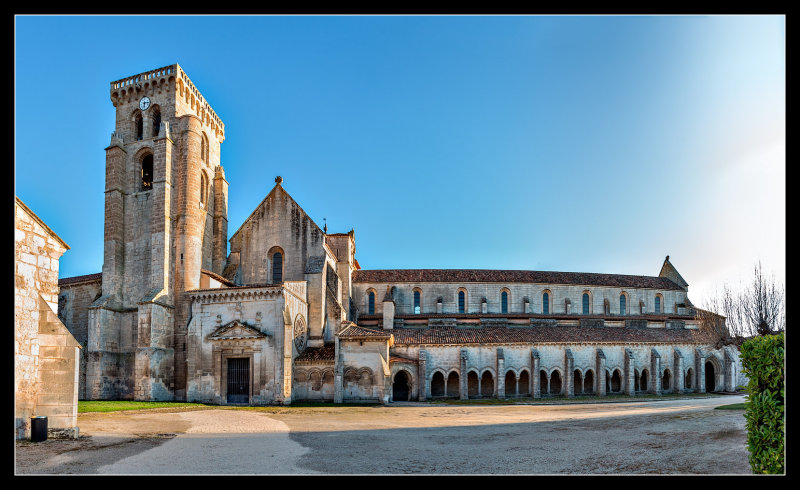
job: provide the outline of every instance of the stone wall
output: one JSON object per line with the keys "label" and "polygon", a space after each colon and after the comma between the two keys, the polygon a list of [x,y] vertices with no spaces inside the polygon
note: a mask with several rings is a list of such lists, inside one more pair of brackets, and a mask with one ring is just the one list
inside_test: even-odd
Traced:
{"label": "stone wall", "polygon": [[436,313],[436,301],[442,297],[442,313],[458,313],[458,289],[463,288],[467,290],[466,313],[481,313],[481,303],[485,297],[487,304],[487,314],[501,314],[501,291],[506,288],[509,292],[508,314],[525,313],[524,299],[529,300],[528,313],[542,314],[543,291],[550,290],[550,314],[566,314],[565,300],[569,299],[571,303],[569,314],[582,314],[582,296],[584,291],[590,291],[590,315],[604,315],[604,300],[608,299],[611,315],[619,315],[620,302],[619,297],[624,291],[627,295],[626,305],[627,315],[640,315],[639,302],[644,301],[645,306],[644,313],[653,313],[655,296],[660,293],[663,297],[661,310],[663,314],[674,314],[676,304],[686,302],[686,292],[676,290],[626,289],[602,286],[578,286],[553,284],[485,283],[402,283],[398,284],[357,282],[352,285],[353,298],[362,315],[368,311],[368,291],[372,290],[376,292],[375,314],[381,315],[382,304],[381,300],[387,287],[396,287],[395,298],[397,315],[413,315],[413,290],[417,288],[421,289],[421,313]]}
{"label": "stone wall", "polygon": [[30,438],[30,417],[44,415],[49,417],[49,428],[64,429],[73,434],[77,434],[76,420],[77,402],[79,345],[60,321],[55,313],[58,307],[58,276],[59,258],[69,247],[45,223],[17,198],[15,202],[15,295],[14,299],[15,333],[15,438]]}
{"label": "stone wall", "polygon": [[77,281],[59,281],[60,288],[58,306],[59,304],[58,317],[81,346],[80,355],[80,370],[79,399],[86,400],[86,357],[88,341],[88,307],[102,295],[101,275],[94,274]]}

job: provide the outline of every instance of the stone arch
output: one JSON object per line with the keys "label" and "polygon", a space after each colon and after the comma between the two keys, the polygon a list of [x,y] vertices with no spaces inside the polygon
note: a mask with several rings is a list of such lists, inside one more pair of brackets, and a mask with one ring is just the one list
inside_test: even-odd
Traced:
{"label": "stone arch", "polygon": [[639,384],[641,391],[645,392],[648,391],[649,385],[649,373],[647,368],[643,368],[641,373],[640,376],[640,382]]}
{"label": "stone arch", "polygon": [[394,375],[392,381],[392,401],[410,401],[413,390],[413,380],[412,375],[406,368],[400,368]]}
{"label": "stone arch", "polygon": [[506,398],[510,395],[514,396],[518,394],[517,381],[518,383],[518,377],[516,373],[512,368],[506,371],[504,379],[505,391]]}
{"label": "stone arch", "polygon": [[320,370],[314,368],[309,371],[308,378],[311,383],[311,389],[314,391],[320,391],[322,387],[322,374]]}
{"label": "stone arch", "polygon": [[542,300],[542,314],[552,314],[553,296],[551,290],[547,289],[543,289],[540,296]]}
{"label": "stone arch", "polygon": [[[500,289],[498,303],[500,306],[500,313],[511,313],[512,296],[511,291],[508,287],[504,287]],[[505,300],[505,304],[503,302],[503,293],[507,294],[506,295]],[[505,307],[505,312],[503,309],[505,305]]]}
{"label": "stone arch", "polygon": [[468,397],[475,397],[479,396],[479,376],[477,371],[473,369],[469,369],[467,376],[467,381]]}
{"label": "stone arch", "polygon": [[546,370],[541,369],[539,373],[540,382],[539,385],[540,390],[540,394],[543,395],[549,394],[549,376]]}
{"label": "stone arch", "polygon": [[[469,313],[469,295],[465,287],[459,287],[456,292],[456,312],[461,313]],[[463,304],[462,301],[462,292],[463,294]]]}
{"label": "stone arch", "polygon": [[308,374],[305,370],[301,369],[298,369],[294,371],[294,381],[297,382],[302,383],[307,381],[308,379]]}
{"label": "stone arch", "polygon": [[694,372],[693,368],[689,367],[686,372],[685,377],[685,389],[694,389]]}
{"label": "stone arch", "polygon": [[445,381],[446,380],[445,373],[441,370],[437,370],[432,373],[430,385],[431,397],[444,397],[446,388]]}
{"label": "stone arch", "polygon": [[530,395],[530,375],[527,369],[522,368],[518,375],[518,395],[525,396]]}
{"label": "stone arch", "polygon": [[365,310],[368,314],[372,315],[377,313],[378,293],[374,288],[368,288],[366,292],[365,299]]}
{"label": "stone arch", "polygon": [[[593,295],[591,291],[587,289],[582,291],[581,296],[581,314],[585,314],[589,315],[593,314]],[[584,309],[584,297],[586,297],[588,301],[587,309]]]}
{"label": "stone arch", "polygon": [[451,370],[448,374],[446,379],[445,392],[445,396],[450,397],[460,397],[460,376],[458,370]]}
{"label": "stone arch", "polygon": [[495,390],[495,377],[493,371],[489,369],[485,369],[481,375],[480,382],[480,393],[482,397],[490,397],[494,396]]}
{"label": "stone arch", "polygon": [[562,392],[563,384],[562,380],[563,376],[561,372],[558,368],[553,368],[550,374],[549,385],[549,394],[554,395],[560,395]]}
{"label": "stone arch", "polygon": [[627,292],[623,290],[620,294],[619,299],[619,310],[620,308],[619,315],[627,315],[629,310],[629,296]]}
{"label": "stone arch", "polygon": [[661,385],[662,392],[672,392],[672,378],[671,374],[670,369],[666,368],[663,372],[662,378]]}
{"label": "stone arch", "polygon": [[573,393],[576,395],[583,394],[584,389],[583,386],[583,381],[584,377],[582,372],[579,368],[575,368],[572,374],[573,378]]}
{"label": "stone arch", "polygon": [[594,385],[595,382],[594,377],[594,373],[592,369],[587,369],[584,374],[583,379],[583,392],[586,394],[590,394],[595,392]]}
{"label": "stone arch", "polygon": [[140,109],[136,108],[131,114],[132,130],[133,139],[137,141],[142,141],[144,134],[144,122],[143,115]]}
{"label": "stone arch", "polygon": [[208,176],[205,170],[201,170],[200,173],[201,177],[200,182],[200,203],[207,207],[208,205],[208,200],[209,180]]}
{"label": "stone arch", "polygon": [[154,156],[151,148],[143,148],[136,154],[136,161],[138,162],[139,172],[139,191],[148,191],[152,189],[154,178]]}
{"label": "stone arch", "polygon": [[705,383],[705,392],[711,392],[717,390],[718,381],[721,370],[719,361],[715,356],[711,355],[706,359],[704,367]]}
{"label": "stone arch", "polygon": [[664,299],[662,293],[656,293],[654,297],[654,313],[659,314],[664,314],[665,310]]}
{"label": "stone arch", "polygon": [[608,387],[610,393],[618,393],[622,391],[622,371],[618,368],[614,368],[608,381]]}

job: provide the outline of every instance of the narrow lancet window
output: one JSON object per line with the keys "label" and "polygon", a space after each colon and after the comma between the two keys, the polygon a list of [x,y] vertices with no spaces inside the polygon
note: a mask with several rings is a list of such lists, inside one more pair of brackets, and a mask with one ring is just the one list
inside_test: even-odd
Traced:
{"label": "narrow lancet window", "polygon": [[371,316],[375,314],[375,292],[370,291],[368,297],[368,312]]}
{"label": "narrow lancet window", "polygon": [[626,313],[626,298],[624,294],[620,294],[620,315],[625,315]]}
{"label": "narrow lancet window", "polygon": [[543,298],[542,311],[543,314],[549,314],[549,295],[546,291],[541,298]]}
{"label": "narrow lancet window", "polygon": [[465,295],[464,291],[459,291],[458,294],[458,312],[461,313],[465,313]]}
{"label": "narrow lancet window", "polygon": [[273,254],[272,261],[273,270],[272,277],[272,283],[277,284],[282,282],[282,255],[280,252],[276,252]]}
{"label": "narrow lancet window", "polygon": [[504,290],[501,294],[501,312],[504,313],[508,313],[508,293]]}
{"label": "narrow lancet window", "polygon": [[141,114],[137,113],[135,117],[136,135],[136,140],[142,140],[143,138],[143,119]]}
{"label": "narrow lancet window", "polygon": [[418,291],[414,291],[413,297],[414,303],[414,314],[419,314],[421,310],[420,301],[420,292]]}
{"label": "narrow lancet window", "polygon": [[655,299],[655,313],[661,313],[661,303],[660,299],[662,299],[658,296],[656,296]]}
{"label": "narrow lancet window", "polygon": [[582,298],[583,314],[588,316],[589,312],[589,306],[590,302],[589,301],[589,297],[588,293],[584,293]]}

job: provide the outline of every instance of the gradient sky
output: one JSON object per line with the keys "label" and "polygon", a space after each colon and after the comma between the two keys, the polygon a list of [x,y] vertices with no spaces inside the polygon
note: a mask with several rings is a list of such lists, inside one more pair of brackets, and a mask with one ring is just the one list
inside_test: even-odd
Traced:
{"label": "gradient sky", "polygon": [[229,235],[233,234],[273,187],[275,176],[320,227],[326,217],[330,233],[355,230],[358,260],[363,268],[458,268],[517,269],[657,275],[666,254],[690,285],[689,297],[699,305],[716,288],[750,278],[756,261],[785,284],[786,222],[785,131],[785,20],[784,16],[222,16],[17,16],[15,24],[15,193],[72,247],[60,258],[60,278],[102,271],[105,150],[114,127],[115,110],[109,98],[109,82],[178,62],[227,127],[221,155],[229,186]]}

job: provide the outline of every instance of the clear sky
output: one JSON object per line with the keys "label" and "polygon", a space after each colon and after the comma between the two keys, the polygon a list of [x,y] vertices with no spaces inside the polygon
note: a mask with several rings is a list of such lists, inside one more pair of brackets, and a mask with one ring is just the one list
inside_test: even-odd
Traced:
{"label": "clear sky", "polygon": [[698,304],[716,287],[749,278],[756,260],[785,284],[786,223],[785,128],[785,20],[784,16],[222,16],[19,16],[15,23],[15,193],[72,247],[61,257],[60,278],[102,271],[105,150],[114,127],[115,110],[109,98],[109,82],[178,62],[227,127],[221,154],[229,186],[229,234],[233,234],[282,176],[284,187],[320,227],[326,217],[330,233],[354,230],[361,268],[464,268],[541,270],[657,275],[666,254],[690,285],[689,297]]}

